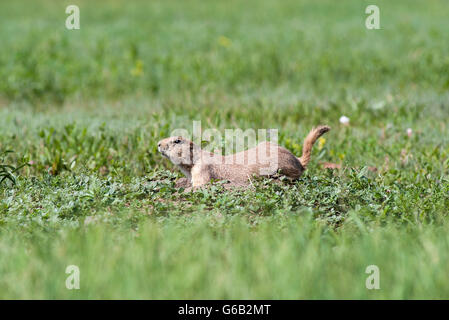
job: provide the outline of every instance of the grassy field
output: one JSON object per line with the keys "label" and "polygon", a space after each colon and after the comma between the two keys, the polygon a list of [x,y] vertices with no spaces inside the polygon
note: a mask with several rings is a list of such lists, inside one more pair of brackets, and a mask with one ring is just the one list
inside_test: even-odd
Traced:
{"label": "grassy field", "polygon": [[[0,298],[213,299],[412,299],[449,298],[449,120],[449,8],[446,1],[375,1],[380,8],[381,30],[365,29],[365,8],[373,1],[301,1],[297,0],[159,1],[19,1],[0,2],[0,151],[14,150],[0,157],[0,165],[31,164],[15,172],[15,184],[6,179],[0,186]],[[298,182],[290,183],[258,179],[247,189],[225,190],[220,183],[189,193],[177,191],[175,181],[183,175],[157,153],[157,142],[178,128],[192,129],[192,121],[201,121],[202,129],[279,129],[279,143],[300,156],[304,135],[316,124],[329,124],[333,129],[314,147],[311,165]],[[65,29],[65,7],[70,4],[80,5],[81,30]],[[80,270],[80,290],[66,289],[66,266],[77,265]],[[368,290],[365,286],[368,265],[380,267],[380,290]],[[343,114],[351,119],[348,127],[338,123]],[[340,165],[341,169],[325,169],[324,161]]]}

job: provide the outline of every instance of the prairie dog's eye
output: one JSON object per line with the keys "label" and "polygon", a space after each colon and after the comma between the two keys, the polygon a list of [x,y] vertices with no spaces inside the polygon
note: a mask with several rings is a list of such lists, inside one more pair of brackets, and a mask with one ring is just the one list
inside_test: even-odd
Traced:
{"label": "prairie dog's eye", "polygon": [[173,142],[176,144],[182,143],[181,142],[181,140],[179,139],[177,139]]}

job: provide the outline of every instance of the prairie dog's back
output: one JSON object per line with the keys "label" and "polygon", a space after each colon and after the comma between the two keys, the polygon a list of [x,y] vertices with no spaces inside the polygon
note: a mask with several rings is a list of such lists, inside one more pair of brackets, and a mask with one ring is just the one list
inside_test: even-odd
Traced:
{"label": "prairie dog's back", "polygon": [[257,146],[250,149],[226,156],[224,157],[225,163],[230,164],[255,165],[263,165],[271,162],[274,158],[278,156],[278,152],[279,146],[270,142],[266,141],[258,144]]}
{"label": "prairie dog's back", "polygon": [[247,150],[223,157],[224,163],[221,170],[228,172],[233,170],[237,176],[250,174],[254,174],[264,176],[274,175],[279,170],[286,175],[298,178],[304,169],[297,157],[285,148],[271,142],[266,141],[261,143],[255,147]]}

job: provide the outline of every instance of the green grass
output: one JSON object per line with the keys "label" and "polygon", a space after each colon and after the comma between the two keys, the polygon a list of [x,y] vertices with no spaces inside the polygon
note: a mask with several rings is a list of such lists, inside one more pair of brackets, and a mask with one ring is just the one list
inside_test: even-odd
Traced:
{"label": "green grass", "polygon": [[[187,299],[242,299],[255,298],[270,299],[385,298],[448,298],[449,291],[446,284],[449,280],[446,267],[449,262],[448,226],[411,229],[407,231],[384,227],[368,232],[359,226],[355,217],[339,233],[311,220],[310,212],[304,211],[301,218],[281,215],[264,218],[256,228],[250,228],[238,217],[220,217],[206,213],[192,217],[170,217],[163,223],[144,223],[137,231],[124,233],[110,232],[102,227],[93,227],[87,231],[65,232],[57,236],[35,235],[26,241],[37,243],[25,252],[22,237],[10,233],[3,235],[0,244],[1,256],[9,256],[0,265],[2,291],[0,296],[11,298],[103,298],[107,299],[126,298],[172,299],[181,297]],[[77,264],[80,269],[80,290],[67,290],[64,285],[67,276],[64,272],[68,264]],[[374,263],[380,268],[380,290],[367,290],[365,268]],[[360,230],[361,236],[353,237]]]}
{"label": "green grass", "polygon": [[[381,30],[367,30],[364,25],[366,1],[317,1],[138,1],[77,1],[81,11],[81,30],[65,30],[67,1],[19,1],[0,3],[0,151],[15,150],[1,159],[0,166],[18,167],[25,161],[32,163],[15,173],[15,184],[5,180],[0,188],[0,298],[200,298],[405,299],[449,298],[448,282],[449,134],[449,48],[448,21],[444,1],[376,1],[381,10]],[[191,131],[193,120],[201,120],[203,129],[270,128],[279,129],[279,142],[300,156],[303,138],[312,126],[322,123],[333,127],[321,149],[315,146],[310,166],[298,182],[277,184],[265,179],[255,180],[252,188],[228,191],[218,183],[194,193],[177,192],[173,184],[182,175],[157,153],[157,142],[179,127]],[[79,265],[81,274],[81,290],[66,290],[66,266]],[[367,290],[365,268],[374,264],[380,268],[380,290]],[[321,162],[342,164],[342,170],[323,169]],[[338,120],[343,114],[351,118],[350,126],[341,126]],[[412,127],[411,138],[405,131]]]}

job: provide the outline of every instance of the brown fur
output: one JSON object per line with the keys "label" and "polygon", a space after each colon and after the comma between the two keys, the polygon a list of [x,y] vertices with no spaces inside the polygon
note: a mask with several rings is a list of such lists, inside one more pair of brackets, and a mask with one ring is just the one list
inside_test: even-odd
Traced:
{"label": "brown fur", "polygon": [[236,184],[246,183],[253,175],[262,176],[272,176],[279,173],[291,179],[298,179],[305,169],[310,160],[312,147],[318,138],[331,129],[327,126],[320,126],[311,130],[304,141],[302,157],[298,158],[292,154],[289,150],[270,142],[263,142],[254,148],[234,154],[226,156],[208,152],[202,149],[189,140],[182,137],[171,137],[161,140],[158,144],[158,150],[166,157],[176,165],[177,165],[194,187],[203,185],[212,180],[228,180]]}

